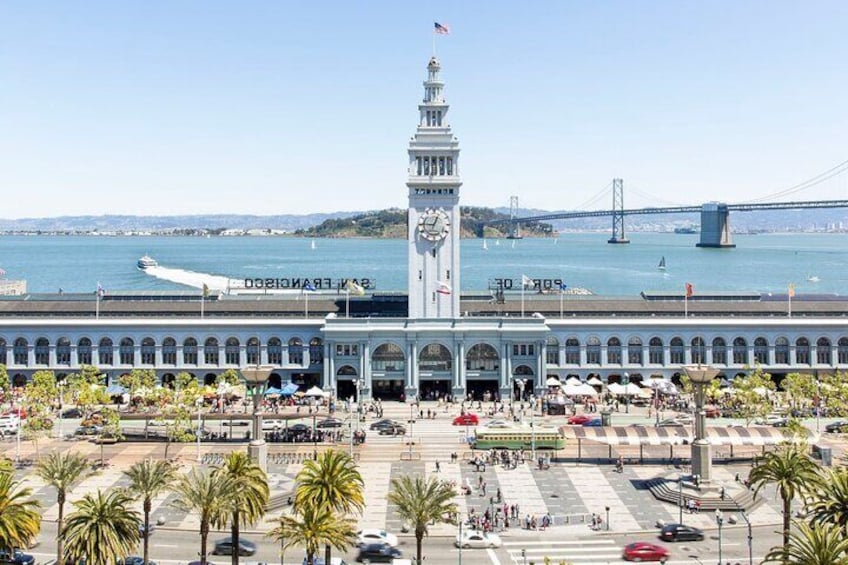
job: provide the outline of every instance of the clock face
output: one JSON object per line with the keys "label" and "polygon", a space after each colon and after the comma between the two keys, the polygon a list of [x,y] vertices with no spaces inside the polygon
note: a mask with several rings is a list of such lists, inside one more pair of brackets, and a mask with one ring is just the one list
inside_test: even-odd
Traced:
{"label": "clock face", "polygon": [[420,217],[418,223],[418,229],[421,237],[430,241],[439,241],[446,237],[449,231],[450,224],[450,220],[447,214],[441,209],[436,210],[428,209]]}

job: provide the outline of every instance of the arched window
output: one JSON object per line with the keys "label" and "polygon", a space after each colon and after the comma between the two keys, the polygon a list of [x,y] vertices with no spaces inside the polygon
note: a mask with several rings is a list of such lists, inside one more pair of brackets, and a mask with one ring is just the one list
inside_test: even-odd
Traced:
{"label": "arched window", "polygon": [[743,337],[738,337],[733,340],[733,363],[736,364],[743,365],[748,364],[748,355],[747,342]]}
{"label": "arched window", "polygon": [[49,355],[50,347],[48,338],[41,337],[36,340],[34,352],[36,365],[49,365]]}
{"label": "arched window", "polygon": [[831,341],[826,337],[822,337],[817,340],[816,348],[817,346],[816,356],[817,364],[830,365],[832,361]]}
{"label": "arched window", "polygon": [[612,337],[608,339],[607,346],[607,360],[608,364],[622,365],[622,350],[621,341],[616,337]]}
{"label": "arched window", "polygon": [[775,341],[775,364],[789,365],[790,356],[790,345],[789,340],[785,337],[778,337]]}
{"label": "arched window", "polygon": [[601,342],[599,338],[593,336],[588,338],[586,342],[586,361],[587,365],[600,365],[601,361]]}
{"label": "arched window", "polygon": [[565,345],[565,354],[566,364],[571,365],[580,365],[580,344],[577,338],[567,338]]}
{"label": "arched window", "polygon": [[260,340],[256,337],[252,337],[248,339],[246,346],[246,359],[248,365],[256,365],[260,364]]}
{"label": "arched window", "polygon": [[323,363],[323,357],[324,353],[323,348],[323,342],[321,338],[313,337],[309,343],[310,365],[314,365]]}
{"label": "arched window", "polygon": [[303,354],[304,350],[303,342],[300,338],[296,337],[290,339],[288,343],[289,364],[298,365],[302,365],[304,356]]}
{"label": "arched window", "polygon": [[71,362],[71,343],[69,339],[65,337],[62,337],[57,340],[56,349],[56,365],[70,366]]}
{"label": "arched window", "polygon": [[768,342],[764,337],[759,337],[754,340],[754,363],[762,365],[767,365],[769,362],[769,357],[768,353],[769,347]]}
{"label": "arched window", "polygon": [[228,365],[239,365],[240,363],[239,355],[240,343],[238,339],[234,337],[231,337],[226,340],[225,347],[225,363]]}
{"label": "arched window", "polygon": [[525,398],[529,397],[535,391],[535,381],[533,369],[527,365],[517,365],[513,371],[513,382],[517,384],[519,380],[525,381],[523,388],[525,394]]}
{"label": "arched window", "polygon": [[419,352],[418,359],[418,365],[419,371],[452,371],[452,356],[450,350],[442,344],[434,343],[425,345]]}
{"label": "arched window", "polygon": [[643,341],[638,337],[633,336],[628,341],[628,360],[629,364],[638,365],[643,365]]}
{"label": "arched window", "polygon": [[681,337],[675,337],[670,340],[670,363],[676,365],[685,364],[685,346]]}
{"label": "arched window", "polygon": [[664,365],[665,362],[664,357],[664,345],[662,339],[658,337],[652,337],[649,341],[649,363],[655,365]]}
{"label": "arched window", "polygon": [[491,345],[483,343],[478,343],[471,347],[466,354],[466,369],[470,370],[491,371],[495,371],[499,369],[499,356],[496,349]]}
{"label": "arched window", "polygon": [[14,341],[13,348],[13,352],[14,364],[22,366],[28,366],[28,341],[24,338],[18,338]]}
{"label": "arched window", "polygon": [[727,365],[727,347],[726,342],[723,338],[719,337],[712,340],[712,363],[714,364]]}
{"label": "arched window", "polygon": [[809,340],[805,337],[801,337],[797,339],[795,344],[796,348],[796,364],[810,365],[810,347]]}
{"label": "arched window", "polygon": [[177,361],[177,348],[176,341],[173,337],[168,337],[163,340],[162,349],[162,361],[164,365],[175,366]]}
{"label": "arched window", "polygon": [[690,341],[691,351],[692,363],[701,364],[706,363],[706,347],[704,339],[701,337],[695,337]]}
{"label": "arched window", "polygon": [[86,337],[80,339],[77,345],[77,360],[79,365],[92,365],[92,343],[90,339]]}
{"label": "arched window", "polygon": [[403,349],[399,346],[393,343],[384,343],[373,350],[371,362],[372,370],[378,371],[395,372],[401,372],[405,371],[405,357]]}
{"label": "arched window", "polygon": [[131,338],[125,337],[120,341],[119,348],[119,356],[120,364],[125,365],[134,365],[134,342]]}
{"label": "arched window", "polygon": [[344,365],[337,370],[337,376],[350,377],[356,378],[357,372],[355,368],[349,365]]}
{"label": "arched window", "polygon": [[278,337],[273,337],[268,340],[267,349],[268,363],[274,365],[282,365],[282,342]]}
{"label": "arched window", "polygon": [[210,337],[205,340],[203,351],[204,353],[204,363],[207,365],[219,365],[219,343],[216,337]]}
{"label": "arched window", "polygon": [[838,340],[838,351],[837,355],[839,364],[848,364],[848,338],[843,337]]}
{"label": "arched window", "polygon": [[7,365],[7,344],[4,338],[0,338],[0,365]]}
{"label": "arched window", "polygon": [[113,365],[114,347],[112,340],[107,337],[101,339],[98,345],[98,365]]}
{"label": "arched window", "polygon": [[150,337],[146,337],[142,339],[140,349],[141,365],[156,365],[156,345],[154,339]]}
{"label": "arched window", "polygon": [[192,337],[186,338],[183,343],[183,364],[188,365],[198,365],[198,343],[196,339]]}
{"label": "arched window", "polygon": [[546,363],[549,365],[553,365],[558,366],[560,357],[559,350],[559,343],[555,336],[548,336],[546,339]]}

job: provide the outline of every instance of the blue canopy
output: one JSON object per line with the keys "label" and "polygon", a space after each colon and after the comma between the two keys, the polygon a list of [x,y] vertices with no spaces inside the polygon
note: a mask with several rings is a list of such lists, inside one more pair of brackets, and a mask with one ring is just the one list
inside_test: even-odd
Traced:
{"label": "blue canopy", "polygon": [[115,383],[108,386],[106,390],[106,393],[111,396],[123,395],[129,391],[124,387],[119,384]]}
{"label": "blue canopy", "polygon": [[278,395],[282,392],[280,388],[274,387],[270,387],[266,389],[265,394],[266,395],[278,394]]}
{"label": "blue canopy", "polygon": [[280,394],[284,396],[290,396],[297,392],[300,387],[296,384],[292,383],[288,383],[281,389]]}

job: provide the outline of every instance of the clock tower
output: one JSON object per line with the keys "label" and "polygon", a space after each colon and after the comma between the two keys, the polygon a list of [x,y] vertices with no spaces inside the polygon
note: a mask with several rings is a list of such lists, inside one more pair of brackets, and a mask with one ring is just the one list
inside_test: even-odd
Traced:
{"label": "clock tower", "polygon": [[409,142],[408,211],[408,288],[409,318],[459,318],[460,281],[459,263],[460,223],[459,192],[461,184],[459,173],[459,145],[446,118],[449,107],[443,96],[444,84],[439,75],[441,67],[437,58],[433,55],[427,66],[427,79],[424,83],[424,98],[419,107],[419,123],[415,134]]}

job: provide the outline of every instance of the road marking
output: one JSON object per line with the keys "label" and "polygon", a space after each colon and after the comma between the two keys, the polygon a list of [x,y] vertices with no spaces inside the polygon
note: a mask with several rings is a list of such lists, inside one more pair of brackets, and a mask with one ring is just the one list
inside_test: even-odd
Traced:
{"label": "road marking", "polygon": [[581,540],[559,541],[539,541],[517,542],[504,542],[503,547],[512,546],[516,546],[520,547],[529,546],[547,546],[570,545],[582,546],[591,545],[612,545],[616,544],[616,541],[611,539],[604,539],[600,540]]}
{"label": "road marking", "polygon": [[493,549],[490,548],[486,550],[486,551],[493,565],[501,565],[501,563],[498,558]]}

